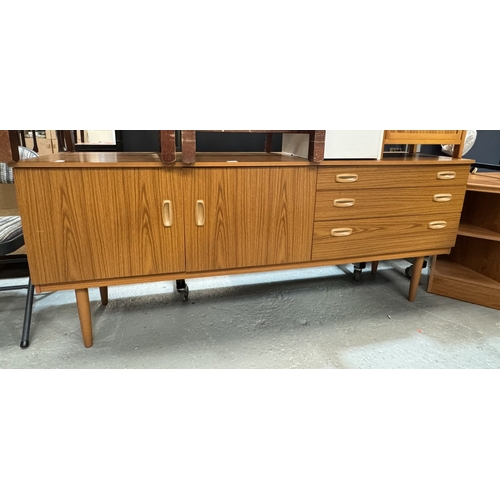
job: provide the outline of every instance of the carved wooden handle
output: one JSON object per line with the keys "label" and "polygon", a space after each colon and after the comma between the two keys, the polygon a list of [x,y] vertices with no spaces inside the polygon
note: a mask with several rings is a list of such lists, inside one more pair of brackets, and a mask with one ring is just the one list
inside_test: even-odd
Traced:
{"label": "carved wooden handle", "polygon": [[454,179],[456,176],[456,172],[452,171],[443,171],[437,173],[437,179],[444,180]]}
{"label": "carved wooden handle", "polygon": [[356,174],[338,174],[336,177],[336,182],[345,183],[350,182],[354,182],[358,180],[358,175]]}
{"label": "carved wooden handle", "polygon": [[355,199],[353,198],[344,198],[340,199],[336,199],[333,201],[333,205],[336,207],[350,207],[354,205],[355,203]]}
{"label": "carved wooden handle", "polygon": [[433,222],[429,222],[428,227],[430,229],[442,229],[446,227],[447,226],[447,222],[445,221],[431,221]]}
{"label": "carved wooden handle", "polygon": [[335,228],[331,230],[331,236],[336,237],[343,236],[347,236],[351,234],[352,234],[352,228]]}
{"label": "carved wooden handle", "polygon": [[438,202],[446,202],[451,201],[452,197],[452,195],[447,193],[445,194],[435,194],[433,197],[433,201]]}
{"label": "carved wooden handle", "polygon": [[205,208],[204,201],[202,200],[197,200],[196,205],[196,225],[199,227],[204,226],[205,222]]}
{"label": "carved wooden handle", "polygon": [[162,207],[162,218],[164,227],[171,227],[172,225],[173,216],[172,209],[172,204],[170,200],[163,200]]}

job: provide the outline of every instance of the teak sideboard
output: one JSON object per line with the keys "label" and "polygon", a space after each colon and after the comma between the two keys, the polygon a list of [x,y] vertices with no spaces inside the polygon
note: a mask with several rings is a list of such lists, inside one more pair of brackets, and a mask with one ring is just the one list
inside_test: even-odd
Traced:
{"label": "teak sideboard", "polygon": [[425,256],[449,253],[455,242],[471,160],[396,154],[379,160],[331,160],[314,163],[302,158],[270,153],[199,153],[194,164],[162,163],[157,153],[61,153],[14,163],[15,183],[32,280],[38,292],[75,289],[84,345],[89,348],[93,342],[88,287],[100,287],[103,304],[107,303],[107,286],[260,271],[366,262],[415,257],[408,299],[414,301]]}

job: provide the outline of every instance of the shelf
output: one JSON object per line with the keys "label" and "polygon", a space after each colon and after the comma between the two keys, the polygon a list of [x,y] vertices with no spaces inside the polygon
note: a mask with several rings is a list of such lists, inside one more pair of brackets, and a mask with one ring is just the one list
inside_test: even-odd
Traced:
{"label": "shelf", "polygon": [[498,290],[500,290],[500,283],[490,278],[457,263],[446,260],[442,258],[436,261],[434,268],[435,277],[443,277],[452,280],[470,283],[470,284],[479,285]]}
{"label": "shelf", "polygon": [[432,271],[432,277],[429,283],[428,292],[496,309],[500,309],[500,283],[494,280],[461,265],[444,259],[437,259],[434,263]]}
{"label": "shelf", "polygon": [[500,241],[500,233],[493,231],[474,225],[461,222],[458,231],[458,235],[463,236],[493,241]]}
{"label": "shelf", "polygon": [[469,174],[469,177],[467,187],[467,191],[473,191],[495,193],[500,193],[500,173],[496,172],[482,172],[474,174]]}

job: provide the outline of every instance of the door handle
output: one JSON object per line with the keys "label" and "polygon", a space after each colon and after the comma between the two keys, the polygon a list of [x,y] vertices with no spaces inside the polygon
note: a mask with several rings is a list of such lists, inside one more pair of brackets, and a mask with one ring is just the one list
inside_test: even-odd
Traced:
{"label": "door handle", "polygon": [[456,176],[456,172],[452,171],[442,171],[437,173],[437,179],[444,180],[454,179]]}
{"label": "door handle", "polygon": [[350,207],[354,205],[355,203],[355,199],[353,198],[343,198],[339,199],[335,199],[332,204],[336,207]]}
{"label": "door handle", "polygon": [[336,228],[332,229],[330,234],[334,237],[347,236],[351,234],[352,234],[352,228]]}
{"label": "door handle", "polygon": [[197,200],[196,205],[196,224],[199,228],[200,227],[204,226],[205,222],[205,205],[203,200]]}
{"label": "door handle", "polygon": [[429,222],[428,227],[430,229],[442,229],[446,227],[447,226],[447,222],[445,221],[432,221],[434,222]]}
{"label": "door handle", "polygon": [[452,194],[448,194],[435,194],[433,197],[433,201],[438,202],[446,202],[451,201],[452,198]]}
{"label": "door handle", "polygon": [[173,213],[171,200],[163,200],[162,207],[162,218],[164,227],[172,227]]}
{"label": "door handle", "polygon": [[336,181],[342,183],[353,182],[357,181],[358,177],[358,175],[356,174],[338,174],[336,177]]}

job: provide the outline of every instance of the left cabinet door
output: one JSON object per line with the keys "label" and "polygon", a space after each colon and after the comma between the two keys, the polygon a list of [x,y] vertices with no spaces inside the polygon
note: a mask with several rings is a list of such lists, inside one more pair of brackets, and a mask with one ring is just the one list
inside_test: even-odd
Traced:
{"label": "left cabinet door", "polygon": [[35,284],[48,284],[172,273],[185,270],[183,208],[180,170],[160,168],[49,168],[17,169],[16,174],[16,186],[32,279]]}

